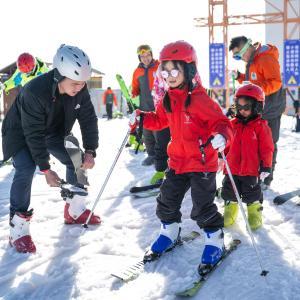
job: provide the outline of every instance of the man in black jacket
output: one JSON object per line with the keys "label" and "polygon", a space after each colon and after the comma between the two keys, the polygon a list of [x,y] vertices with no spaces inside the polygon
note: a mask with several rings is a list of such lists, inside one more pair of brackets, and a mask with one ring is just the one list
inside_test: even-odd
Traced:
{"label": "man in black jacket", "polygon": [[[77,179],[73,164],[64,146],[64,137],[69,135],[76,120],[78,120],[81,129],[83,144],[85,151],[82,168],[87,169],[93,168],[98,144],[98,135],[97,118],[87,89],[86,82],[91,76],[91,66],[88,56],[77,47],[62,45],[57,51],[53,63],[53,70],[34,79],[23,87],[7,114],[3,122],[2,131],[3,155],[5,161],[12,156],[15,172],[10,192],[10,243],[19,252],[35,252],[36,250],[29,231],[29,224],[33,210],[28,210],[30,203],[32,179],[37,165],[44,174],[47,182],[52,187],[58,187],[61,180],[55,171],[51,170],[49,162],[50,153],[66,166],[66,178],[68,183],[76,185]],[[64,215],[66,224],[77,224],[85,222],[90,211],[86,209],[82,198],[66,203]],[[92,215],[90,224],[100,224],[100,219],[97,215]]]}

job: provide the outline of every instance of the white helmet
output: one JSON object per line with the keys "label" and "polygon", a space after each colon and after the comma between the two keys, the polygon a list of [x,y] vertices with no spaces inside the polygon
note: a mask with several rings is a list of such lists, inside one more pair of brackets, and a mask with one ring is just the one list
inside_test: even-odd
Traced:
{"label": "white helmet", "polygon": [[85,53],[85,52],[80,49],[76,47],[63,44],[60,47],[54,57],[53,62],[53,68],[56,68],[62,76],[78,81],[86,81],[90,79],[91,73],[91,66],[89,58]]}

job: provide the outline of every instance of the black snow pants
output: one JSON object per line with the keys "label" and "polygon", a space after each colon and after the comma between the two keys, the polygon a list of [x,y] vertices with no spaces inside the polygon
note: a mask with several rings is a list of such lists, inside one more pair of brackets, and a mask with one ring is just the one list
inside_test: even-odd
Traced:
{"label": "black snow pants", "polygon": [[163,182],[161,188],[161,192],[157,199],[157,207],[156,214],[161,221],[170,223],[177,222],[181,222],[181,217],[182,215],[180,211],[181,205],[185,194],[190,187],[193,206],[191,213],[191,219],[196,221],[199,227],[208,230],[216,230],[223,227],[224,224],[222,215],[218,211],[217,207],[214,203],[214,201],[216,190],[216,173],[209,173],[195,172],[180,174],[175,174],[174,170],[171,169],[166,172],[166,178]]}

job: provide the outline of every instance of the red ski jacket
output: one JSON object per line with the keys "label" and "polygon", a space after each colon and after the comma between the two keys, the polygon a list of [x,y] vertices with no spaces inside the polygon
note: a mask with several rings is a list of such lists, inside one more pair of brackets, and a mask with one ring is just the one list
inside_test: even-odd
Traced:
{"label": "red ski jacket", "polygon": [[[260,171],[266,171],[272,167],[272,159],[274,148],[271,130],[266,121],[259,117],[250,121],[246,124],[243,124],[239,119],[235,118],[231,121],[233,128],[233,132],[234,136],[227,155],[227,160],[232,173],[232,174],[240,176],[258,176]],[[227,173],[225,168],[223,172]]]}
{"label": "red ski jacket", "polygon": [[206,143],[209,137],[218,133],[224,136],[227,141],[227,146],[232,138],[232,130],[230,122],[223,114],[219,105],[210,98],[203,87],[197,87],[192,91],[191,98],[191,104],[187,109],[184,106],[188,93],[187,89],[169,89],[168,94],[170,99],[172,112],[166,112],[161,100],[157,105],[155,112],[144,112],[144,128],[151,130],[160,130],[167,127],[170,127],[171,139],[167,150],[169,158],[168,164],[170,168],[174,169],[176,174],[191,172],[217,172],[218,153],[210,143],[204,148],[205,158],[203,162],[201,156],[200,145]]}

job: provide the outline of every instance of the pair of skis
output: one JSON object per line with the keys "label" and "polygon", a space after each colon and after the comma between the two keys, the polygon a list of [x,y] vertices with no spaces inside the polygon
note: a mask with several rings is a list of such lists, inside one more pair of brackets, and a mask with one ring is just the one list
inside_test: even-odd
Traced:
{"label": "pair of skis", "polygon": [[[206,272],[205,275],[198,275],[197,274],[198,278],[192,282],[188,287],[176,293],[177,296],[187,297],[194,296],[201,288],[211,275],[223,262],[238,246],[242,242],[239,240],[232,240],[227,246],[222,257],[219,262]],[[124,282],[128,282],[133,280],[137,278],[144,270],[145,265],[156,261],[167,254],[166,253],[161,256],[153,256],[153,260],[141,260],[123,270],[110,274],[114,277]],[[182,246],[184,244],[189,243],[201,236],[197,231],[193,231],[185,235],[177,241],[173,247],[165,252],[170,252],[177,248],[178,246]]]}

